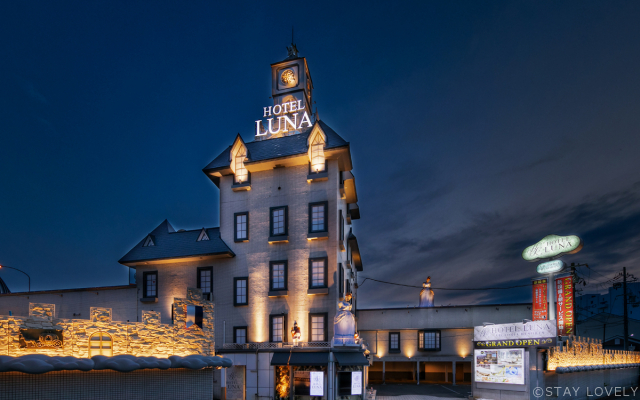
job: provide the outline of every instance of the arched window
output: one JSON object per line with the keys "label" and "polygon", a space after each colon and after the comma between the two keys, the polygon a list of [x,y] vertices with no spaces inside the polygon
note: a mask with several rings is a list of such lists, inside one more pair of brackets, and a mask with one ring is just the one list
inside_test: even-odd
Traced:
{"label": "arched window", "polygon": [[101,355],[110,357],[113,356],[113,346],[112,337],[108,333],[104,332],[95,332],[90,336],[89,343],[89,357],[92,357],[96,355]]}

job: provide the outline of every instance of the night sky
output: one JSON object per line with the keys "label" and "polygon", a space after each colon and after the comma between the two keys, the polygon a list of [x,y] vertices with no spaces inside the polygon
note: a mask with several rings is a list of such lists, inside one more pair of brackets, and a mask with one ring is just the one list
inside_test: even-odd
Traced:
{"label": "night sky", "polygon": [[[640,277],[640,72],[640,2],[617,2],[304,2],[282,3],[85,1],[73,2],[4,1],[0,7],[0,263],[30,272],[33,290],[127,284],[128,271],[116,261],[166,217],[177,230],[218,226],[218,190],[200,170],[240,134],[247,142],[253,139],[254,122],[270,102],[270,63],[284,59],[294,24],[296,44],[310,66],[319,116],[351,144],[362,219],[354,222],[365,269],[359,280],[369,277],[417,286],[430,275],[434,287],[469,288],[523,285],[535,276],[535,264],[521,260],[521,250],[550,233],[582,236],[585,249],[564,261],[590,264],[579,269],[589,283],[585,291],[601,291],[603,282],[625,266]],[[366,281],[361,287],[358,307],[417,306],[419,290]],[[436,305],[532,301],[530,288],[486,291],[436,291]],[[0,275],[14,292],[28,289],[25,276],[5,268]]]}

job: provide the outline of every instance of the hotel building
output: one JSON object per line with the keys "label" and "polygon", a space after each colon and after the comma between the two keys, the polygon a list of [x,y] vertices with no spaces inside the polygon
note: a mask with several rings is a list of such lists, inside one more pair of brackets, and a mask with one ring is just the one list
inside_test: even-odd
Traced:
{"label": "hotel building", "polygon": [[286,59],[271,65],[273,104],[259,111],[262,119],[253,123],[255,139],[247,142],[239,135],[202,170],[220,192],[219,227],[178,231],[166,220],[148,234],[119,261],[135,270],[140,294],[138,312],[154,310],[161,313],[161,322],[170,323],[175,312],[174,297],[191,287],[198,287],[215,308],[215,351],[234,361],[234,367],[219,373],[220,397],[232,398],[311,396],[331,399],[363,392],[365,368],[370,364],[363,354],[365,348],[358,339],[334,341],[334,324],[340,300],[351,294],[351,305],[356,301],[356,277],[362,266],[357,240],[352,229],[353,220],[360,219],[350,145],[311,110],[313,85],[306,59],[292,46]]}

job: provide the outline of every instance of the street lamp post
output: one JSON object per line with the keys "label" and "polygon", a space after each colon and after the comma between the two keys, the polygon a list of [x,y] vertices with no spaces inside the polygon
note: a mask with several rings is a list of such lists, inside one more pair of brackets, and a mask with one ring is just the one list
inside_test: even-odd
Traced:
{"label": "street lamp post", "polygon": [[25,272],[19,269],[11,267],[9,267],[5,265],[0,265],[0,269],[5,268],[12,269],[20,272],[26,275],[28,279],[28,292],[30,292],[30,276]]}

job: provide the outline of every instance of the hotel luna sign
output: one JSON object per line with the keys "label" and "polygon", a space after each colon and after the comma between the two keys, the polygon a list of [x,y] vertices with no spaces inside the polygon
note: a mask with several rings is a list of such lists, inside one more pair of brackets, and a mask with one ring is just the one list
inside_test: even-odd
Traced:
{"label": "hotel luna sign", "polygon": [[474,327],[474,341],[476,348],[527,347],[531,346],[538,347],[543,347],[554,346],[556,342],[557,329],[555,321],[531,321],[526,323],[515,323],[494,325],[480,326]]}
{"label": "hotel luna sign", "polygon": [[300,99],[291,101],[263,108],[263,118],[266,118],[266,122],[259,120],[255,121],[256,125],[256,136],[260,136],[275,135],[279,133],[294,130],[299,130],[312,126],[308,113],[304,107]]}
{"label": "hotel luna sign", "polygon": [[545,259],[553,259],[561,256],[565,254],[574,254],[580,251],[584,245],[578,236],[572,235],[568,236],[548,235],[535,244],[528,247],[523,251],[522,256],[524,260],[533,262]]}

